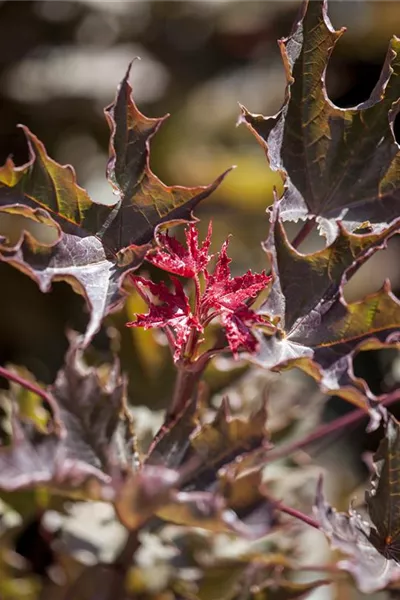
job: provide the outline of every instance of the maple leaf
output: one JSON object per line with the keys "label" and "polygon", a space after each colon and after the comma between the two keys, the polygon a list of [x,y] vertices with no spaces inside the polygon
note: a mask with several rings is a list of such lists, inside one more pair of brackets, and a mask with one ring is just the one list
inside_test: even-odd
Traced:
{"label": "maple leaf", "polygon": [[116,511],[122,523],[128,528],[134,530],[138,529],[164,505],[168,503],[172,498],[172,494],[179,484],[180,473],[177,470],[158,465],[145,465],[136,473],[129,473],[120,488],[116,493],[116,497],[114,503]]}
{"label": "maple leaf", "polygon": [[151,446],[145,463],[159,465],[175,469],[192,462],[199,462],[196,470],[183,479],[184,489],[203,490],[216,481],[218,470],[234,462],[239,458],[254,453],[266,452],[269,448],[268,435],[265,425],[266,419],[266,408],[263,404],[250,418],[232,416],[228,399],[225,398],[211,422],[201,424],[201,412],[196,402],[188,402],[180,414],[171,422],[167,421],[155,438],[154,442]]}
{"label": "maple leaf", "polygon": [[398,473],[400,469],[400,425],[396,419],[390,415],[385,425],[385,434],[373,459],[375,470],[371,479],[370,487],[365,496],[370,522],[363,520],[352,508],[348,514],[335,512],[325,501],[322,492],[322,479],[319,483],[315,510],[322,528],[334,545],[352,556],[352,560],[341,563],[342,568],[350,571],[355,576],[359,589],[366,593],[385,588],[390,584],[400,579],[400,559],[399,500],[399,484]]}
{"label": "maple leaf", "polygon": [[377,425],[380,417],[376,399],[363,379],[354,377],[352,361],[356,353],[364,349],[380,348],[398,344],[398,326],[400,322],[400,303],[391,292],[389,284],[385,283],[383,289],[358,302],[346,303],[343,297],[343,286],[357,270],[374,252],[385,247],[388,239],[397,232],[397,222],[379,234],[368,233],[362,234],[348,233],[339,222],[339,234],[333,243],[322,250],[308,255],[301,254],[289,244],[280,216],[280,201],[275,201],[271,215],[271,225],[269,235],[264,246],[271,262],[274,279],[267,300],[259,310],[278,326],[276,333],[262,339],[259,354],[251,356],[253,360],[269,369],[278,370],[285,368],[298,367],[313,377],[325,392],[339,395],[358,406],[369,409],[372,418],[371,427]]}
{"label": "maple leaf", "polygon": [[149,313],[136,315],[136,321],[126,324],[130,327],[142,327],[146,329],[155,328],[172,327],[176,334],[174,341],[175,350],[174,355],[174,360],[178,361],[192,330],[196,330],[201,333],[203,332],[203,327],[192,313],[189,302],[182,285],[176,278],[171,277],[175,289],[175,293],[170,292],[164,282],[156,284],[149,280],[136,276],[134,280],[136,285],[142,290],[147,287],[150,291],[152,295],[160,300],[162,304],[154,304],[149,297],[148,302],[150,308]]}
{"label": "maple leaf", "polygon": [[[262,585],[253,585],[250,593],[249,600],[281,600],[304,599],[310,596],[313,591],[324,585],[328,585],[332,582],[328,580],[317,580],[304,583],[291,581],[272,573],[270,577],[263,581]],[[239,600],[239,596],[234,599]]]}
{"label": "maple leaf", "polygon": [[11,447],[4,447],[0,449],[0,489],[7,491],[14,491],[44,485],[50,486],[54,491],[67,495],[79,496],[95,498],[100,497],[101,486],[110,485],[111,479],[106,473],[88,463],[70,455],[59,436],[55,434],[45,434],[38,432],[32,424],[22,422],[14,415],[12,422],[13,434],[13,441]]}
{"label": "maple leaf", "polygon": [[249,270],[245,275],[231,278],[229,265],[231,260],[227,255],[228,239],[222,246],[213,274],[205,273],[206,281],[206,288],[202,297],[200,311],[208,318],[210,313],[214,312],[220,316],[225,329],[227,340],[234,356],[238,355],[239,348],[243,347],[251,353],[257,349],[257,340],[249,329],[256,324],[266,324],[266,320],[260,315],[251,310],[246,302],[252,303],[272,279],[264,273],[253,273]]}
{"label": "maple leaf", "polygon": [[164,271],[185,277],[192,278],[204,271],[212,257],[208,252],[211,244],[212,224],[210,221],[206,238],[200,247],[198,243],[198,230],[194,224],[190,224],[185,232],[186,240],[186,248],[175,238],[166,233],[156,233],[156,239],[159,247],[146,255],[146,260]]}
{"label": "maple leaf", "polygon": [[370,541],[385,558],[394,560],[400,564],[400,529],[399,525],[400,505],[399,499],[400,491],[400,481],[398,476],[400,469],[400,424],[393,416],[389,416],[384,437],[381,442],[377,452],[374,457],[375,472],[371,481],[371,489],[366,492],[366,501],[370,518],[376,529],[371,529]]}
{"label": "maple leaf", "polygon": [[[108,473],[112,472],[123,462],[129,462],[129,457],[120,455],[120,438],[126,425],[125,412],[126,379],[120,373],[119,361],[115,360],[114,364],[102,370],[87,365],[83,359],[82,352],[77,339],[71,338],[70,347],[67,353],[64,366],[59,372],[54,383],[49,389],[59,408],[61,421],[64,428],[63,445],[70,456],[75,457]],[[133,446],[135,441],[130,439]]]}
{"label": "maple leaf", "polygon": [[52,244],[41,244],[26,232],[15,246],[7,246],[2,239],[0,246],[0,259],[17,267],[36,281],[43,292],[48,291],[53,280],[66,280],[86,299],[91,315],[84,342],[88,343],[99,327],[104,316],[123,302],[124,296],[122,286],[125,275],[142,264],[157,225],[171,221],[191,219],[193,210],[198,203],[210,195],[224,178],[225,173],[209,186],[190,188],[164,185],[152,172],[149,165],[149,142],[164,119],[148,119],[139,112],[131,96],[131,88],[128,82],[130,67],[117,91],[115,102],[106,109],[106,116],[111,128],[110,155],[107,171],[109,180],[119,198],[112,206],[97,203],[90,198],[86,191],[77,185],[73,169],[69,166],[62,166],[48,157],[42,143],[24,126],[30,154],[29,162],[17,168],[10,158],[0,170],[0,205],[3,212],[17,213],[57,228],[58,239]]}
{"label": "maple leaf", "polygon": [[[194,403],[189,403],[181,415],[168,425],[163,426],[162,433],[158,435],[145,460],[139,476],[135,475],[126,481],[117,495],[117,511],[123,523],[130,528],[135,528],[152,514],[166,521],[186,526],[199,527],[215,532],[233,533],[249,539],[257,539],[269,533],[276,522],[274,506],[261,491],[261,460],[259,464],[259,470],[248,473],[241,473],[236,460],[254,453],[266,452],[268,447],[265,423],[266,416],[264,407],[248,420],[231,417],[226,400],[211,423],[200,426]],[[235,467],[227,472],[230,466]]]}
{"label": "maple leaf", "polygon": [[400,568],[394,560],[389,560],[381,554],[372,542],[373,538],[371,534],[373,530],[370,523],[362,518],[352,507],[348,513],[339,513],[325,501],[322,490],[322,479],[320,479],[318,487],[314,510],[321,529],[329,539],[333,547],[340,550],[349,556],[350,560],[339,561],[338,566],[352,574],[356,580],[357,586],[362,593],[370,593],[385,588],[393,581],[400,577]]}
{"label": "maple leaf", "polygon": [[[251,330],[254,325],[270,325],[264,316],[257,314],[249,307],[272,278],[264,273],[252,273],[250,270],[242,276],[231,278],[229,265],[231,260],[227,255],[228,240],[223,244],[214,269],[211,274],[205,269],[209,260],[208,252],[211,238],[211,225],[207,237],[200,249],[198,245],[198,235],[193,224],[186,232],[187,250],[173,238],[168,236],[159,237],[159,244],[163,239],[166,243],[166,250],[159,249],[149,260],[158,266],[174,273],[194,278],[196,283],[196,293],[195,307],[193,312],[180,282],[171,276],[176,294],[169,292],[165,284],[155,284],[138,277],[133,278],[137,285],[148,287],[154,296],[158,297],[162,304],[157,306],[149,298],[145,298],[151,309],[147,315],[138,315],[136,321],[126,324],[130,327],[170,327],[175,330],[174,347],[175,345],[174,360],[177,361],[184,355],[186,343],[192,330],[202,334],[210,321],[217,317],[221,319],[229,346],[236,358],[240,348],[253,352],[257,349],[258,343]],[[205,289],[201,293],[199,273],[203,273],[205,280]]]}
{"label": "maple leaf", "polygon": [[228,399],[225,398],[212,421],[197,427],[190,436],[190,443],[182,460],[183,464],[194,460],[200,456],[201,462],[195,473],[191,474],[184,482],[188,489],[203,490],[216,481],[218,472],[223,468],[225,469],[241,456],[241,460],[254,453],[258,456],[264,456],[270,446],[265,425],[266,419],[266,408],[263,404],[259,409],[247,418],[234,417],[231,413]]}
{"label": "maple leaf", "polygon": [[317,218],[321,230],[330,244],[337,235],[336,219],[341,219],[348,230],[352,231],[365,222],[371,223],[375,232],[380,232],[400,214],[400,158],[399,147],[394,138],[393,124],[400,105],[400,39],[394,36],[391,41],[381,75],[369,99],[355,107],[344,109],[337,107],[329,100],[325,84],[325,76],[329,59],[334,47],[344,30],[335,31],[327,17],[327,0],[303,0],[300,18],[289,37],[279,41],[287,82],[285,101],[279,112],[271,117],[253,114],[242,108],[242,118],[265,150],[271,168],[281,174],[285,188],[282,203],[282,217],[284,221]]}
{"label": "maple leaf", "polygon": [[[7,490],[17,490],[43,484],[60,493],[101,498],[103,487],[109,487],[112,483],[112,477],[127,466],[132,467],[128,447],[125,455],[121,455],[121,437],[126,424],[124,417],[124,406],[125,383],[119,372],[119,366],[117,362],[112,366],[104,383],[99,371],[84,364],[77,339],[72,339],[64,367],[58,374],[55,382],[49,390],[58,405],[62,431],[45,435],[37,430],[33,423],[25,422],[14,413],[12,418],[13,438],[11,446],[0,450],[0,488]],[[132,447],[135,440],[130,439]]]}
{"label": "maple leaf", "polygon": [[[200,424],[200,409],[195,402],[189,402],[178,416],[166,422],[156,436],[143,465],[160,467],[181,473],[178,489],[172,492],[167,502],[156,511],[160,518],[183,525],[201,527],[216,532],[232,532],[250,539],[257,539],[269,532],[276,522],[274,504],[269,501],[261,486],[261,471],[269,445],[267,432],[265,428],[266,414],[264,405],[248,419],[231,416],[228,401],[224,400],[211,423]],[[250,472],[246,471],[246,458],[254,457]]]}
{"label": "maple leaf", "polygon": [[272,528],[276,524],[274,506],[269,503],[265,497],[261,495],[256,508],[249,500],[243,512],[243,518],[231,507],[229,498],[225,498],[219,491],[213,492],[191,491],[193,492],[177,492],[174,497],[159,510],[157,514],[161,518],[173,523],[186,526],[199,527],[218,533],[233,533],[244,538],[251,540],[259,539],[271,532]]}

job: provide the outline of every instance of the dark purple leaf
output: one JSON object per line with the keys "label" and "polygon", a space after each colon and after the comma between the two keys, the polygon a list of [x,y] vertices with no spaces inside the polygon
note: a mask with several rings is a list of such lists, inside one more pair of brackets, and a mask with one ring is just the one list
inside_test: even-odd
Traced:
{"label": "dark purple leaf", "polygon": [[322,490],[322,481],[320,479],[314,510],[322,530],[331,542],[333,548],[337,548],[349,556],[349,560],[341,561],[338,566],[351,573],[354,577],[361,592],[368,594],[378,590],[386,588],[391,581],[400,577],[400,568],[393,560],[389,560],[382,555],[369,540],[371,525],[352,509],[348,513],[339,513],[325,501]]}
{"label": "dark purple leaf", "polygon": [[369,408],[377,424],[380,415],[374,411],[376,400],[364,380],[354,377],[352,362],[354,355],[362,349],[378,348],[397,344],[400,321],[400,303],[392,293],[388,283],[378,292],[369,296],[358,302],[346,303],[343,297],[343,286],[359,267],[376,251],[385,247],[388,238],[396,232],[397,223],[379,234],[350,234],[339,223],[339,235],[332,244],[320,251],[309,255],[301,254],[290,245],[281,221],[279,211],[280,203],[276,202],[271,217],[271,228],[265,247],[272,265],[274,280],[269,296],[260,310],[279,328],[276,334],[262,339],[260,354],[254,359],[267,368],[277,370],[289,367],[299,367],[317,380],[325,392],[337,394],[359,406]]}
{"label": "dark purple leaf", "polygon": [[400,562],[400,426],[393,416],[389,416],[384,437],[374,457],[375,473],[372,478],[371,489],[365,494],[370,518],[375,528],[371,530],[370,541],[384,557]]}
{"label": "dark purple leaf", "polygon": [[21,167],[16,167],[10,158],[0,170],[0,205],[3,211],[21,214],[29,218],[57,225],[59,239],[51,245],[41,244],[26,233],[14,247],[6,247],[3,241],[0,248],[0,259],[12,264],[33,278],[44,292],[49,290],[52,280],[68,280],[76,291],[84,295],[92,315],[85,338],[87,344],[98,329],[104,316],[123,302],[124,293],[121,288],[125,275],[141,264],[158,225],[172,221],[191,220],[194,207],[212,193],[223,179],[225,173],[209,186],[192,188],[178,186],[166,187],[151,171],[149,164],[149,141],[164,119],[148,119],[138,111],[131,96],[131,88],[128,82],[129,68],[118,90],[115,102],[105,112],[111,128],[110,160],[108,167],[108,176],[119,199],[111,206],[97,203],[90,198],[85,190],[77,185],[73,169],[69,166],[63,167],[48,157],[42,143],[25,127],[30,153],[30,161]]}
{"label": "dark purple leaf", "polygon": [[353,108],[343,109],[337,107],[328,99],[325,83],[325,75],[329,59],[334,47],[344,30],[335,31],[327,17],[327,0],[303,1],[300,17],[290,36],[279,42],[287,80],[285,100],[281,109],[273,118],[252,114],[243,108],[243,118],[266,152],[271,169],[281,173],[285,188],[282,204],[282,219],[294,221],[316,217],[323,233],[331,243],[337,235],[336,219],[341,219],[348,230],[352,231],[366,221],[371,223],[375,232],[380,232],[400,214],[400,158],[399,147],[394,138],[393,123],[400,106],[400,40],[396,36],[392,38],[380,79],[367,101]]}

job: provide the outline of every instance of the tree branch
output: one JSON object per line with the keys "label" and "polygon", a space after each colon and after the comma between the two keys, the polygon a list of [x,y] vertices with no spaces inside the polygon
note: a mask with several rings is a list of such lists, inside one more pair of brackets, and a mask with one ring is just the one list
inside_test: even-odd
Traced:
{"label": "tree branch", "polygon": [[320,527],[317,521],[303,513],[302,512],[278,502],[276,508],[280,511],[302,521],[308,525],[314,528],[319,530]]}
{"label": "tree branch", "polygon": [[55,431],[60,432],[62,429],[62,422],[60,417],[59,408],[53,396],[44,390],[44,389],[30,381],[9,370],[4,367],[0,366],[0,376],[21,386],[42,398],[48,405],[52,413],[53,423]]}
{"label": "tree branch", "polygon": [[[354,424],[363,419],[368,417],[368,413],[363,409],[357,409],[328,423],[322,425],[313,432],[305,437],[269,453],[268,457],[268,461],[273,461],[287,456],[310,445],[316,441],[320,440],[333,433]],[[381,405],[388,406],[400,400],[400,389],[398,389],[382,397]]]}

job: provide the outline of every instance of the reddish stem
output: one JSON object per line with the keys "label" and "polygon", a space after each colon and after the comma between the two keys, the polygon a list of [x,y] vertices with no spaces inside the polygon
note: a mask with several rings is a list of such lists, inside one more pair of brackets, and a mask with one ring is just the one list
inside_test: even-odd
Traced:
{"label": "reddish stem", "polygon": [[[277,449],[275,452],[271,452],[268,456],[268,460],[271,461],[286,457],[295,452],[306,447],[314,442],[324,438],[329,435],[352,424],[356,423],[364,418],[368,417],[368,413],[363,409],[357,409],[328,423],[321,425],[318,429],[307,436],[297,441]],[[384,396],[381,401],[381,405],[388,406],[400,400],[400,388],[391,393]]]}
{"label": "reddish stem", "polygon": [[184,406],[190,399],[197,383],[204,369],[199,369],[189,368],[194,366],[184,362],[177,365],[177,374],[172,401],[167,412],[167,418],[180,413]]}
{"label": "reddish stem", "polygon": [[175,338],[172,330],[169,326],[165,326],[163,329],[167,339],[172,355],[174,354],[175,350]]}
{"label": "reddish stem", "polygon": [[306,238],[311,232],[314,228],[316,223],[314,219],[308,219],[304,224],[299,231],[291,243],[291,246],[296,249],[300,246],[300,245]]}
{"label": "reddish stem", "polygon": [[276,508],[282,512],[302,521],[308,525],[314,528],[319,530],[320,527],[317,521],[303,513],[293,508],[287,506],[279,502]]}
{"label": "reddish stem", "polygon": [[41,397],[48,405],[52,411],[53,423],[56,431],[60,431],[62,428],[61,420],[59,414],[59,408],[53,396],[37,385],[27,380],[15,373],[1,366],[0,367],[0,376],[19,385]]}

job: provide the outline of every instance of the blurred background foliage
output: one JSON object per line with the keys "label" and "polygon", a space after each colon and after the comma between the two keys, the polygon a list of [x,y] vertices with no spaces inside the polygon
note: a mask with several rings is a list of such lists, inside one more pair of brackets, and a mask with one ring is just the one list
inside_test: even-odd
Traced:
{"label": "blurred background foliage", "polygon": [[[278,110],[284,97],[285,77],[276,40],[289,34],[301,0],[271,1],[116,1],[84,0],[72,1],[0,1],[0,163],[11,153],[18,164],[28,159],[25,138],[16,125],[23,122],[43,141],[51,158],[74,166],[79,183],[97,200],[107,202],[114,200],[105,176],[109,135],[102,109],[112,101],[130,60],[140,55],[132,70],[133,95],[141,111],[152,117],[172,113],[152,143],[151,162],[153,170],[165,183],[186,185],[207,184],[232,164],[237,166],[217,192],[197,210],[203,233],[211,217],[214,224],[213,251],[231,233],[232,271],[259,270],[268,266],[260,244],[267,236],[268,219],[265,210],[272,200],[272,186],[281,184],[269,170],[262,150],[244,126],[236,127],[240,102],[253,112],[272,115]],[[65,282],[55,283],[50,294],[41,294],[33,281],[8,265],[0,264],[0,362],[24,366],[45,384],[53,381],[67,351],[66,327],[83,331],[87,318],[84,300]],[[378,78],[391,35],[400,33],[400,1],[330,1],[329,14],[336,29],[346,24],[348,30],[338,44],[327,70],[327,87],[330,99],[343,108],[365,101]],[[145,308],[133,293],[123,310],[107,319],[103,331],[95,338],[92,361],[109,360],[110,348],[119,347],[123,370],[129,374],[129,402],[138,407],[135,416],[142,433],[160,424],[162,412],[170,397],[175,375],[168,349],[156,333],[124,328],[125,323]],[[269,417],[271,431],[290,435],[294,421],[299,420],[301,432],[316,426],[323,403],[310,384],[288,374],[285,395],[273,394]],[[354,457],[360,467],[359,451],[375,447],[379,434],[366,444],[363,423],[344,445],[326,448],[323,463],[330,470],[330,485],[338,496],[338,508],[348,508],[348,494],[362,478],[354,476]],[[244,374],[245,366],[218,359],[207,372],[207,383],[217,395],[228,387],[233,409],[242,410],[245,397],[251,407],[263,392],[269,376],[261,371]],[[347,286],[346,297],[353,300],[378,289],[386,277],[390,277],[395,291],[400,288],[399,245],[393,238],[388,249],[377,254]],[[377,393],[391,390],[400,381],[400,361],[394,350],[362,354],[355,367]],[[6,219],[0,214],[0,234],[17,237],[23,224],[20,218]],[[296,486],[295,471],[283,481],[281,467],[275,472],[280,485]],[[316,236],[302,245],[302,251],[313,251],[323,243]],[[35,401],[25,393],[25,413],[35,410]],[[329,404],[335,413],[346,408],[339,400]],[[309,485],[310,499],[316,486],[314,471]],[[318,543],[310,531],[306,549]],[[347,461],[337,462],[337,451],[345,454]],[[347,587],[341,591],[353,599]],[[31,505],[23,496],[22,505]],[[296,225],[287,232],[294,235]],[[314,551],[321,553],[319,542]]]}

